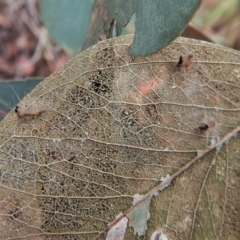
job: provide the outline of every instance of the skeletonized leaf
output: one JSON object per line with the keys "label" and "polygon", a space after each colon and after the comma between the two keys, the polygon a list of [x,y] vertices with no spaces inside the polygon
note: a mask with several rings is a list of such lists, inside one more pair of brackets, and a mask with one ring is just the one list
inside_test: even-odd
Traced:
{"label": "skeletonized leaf", "polygon": [[[170,239],[238,239],[239,235],[240,163],[240,139],[239,135],[240,103],[240,56],[239,52],[216,45],[194,40],[179,38],[164,49],[148,57],[133,57],[129,55],[129,47],[132,41],[133,36],[125,36],[102,42],[84,51],[38,85],[21,103],[26,110],[46,106],[46,112],[39,116],[18,119],[13,110],[0,124],[0,230],[2,238],[22,239],[64,239],[68,238],[85,239],[104,238],[109,230],[147,199],[151,198],[149,209],[150,218],[144,225],[146,230],[144,238],[149,240],[155,232],[161,232]],[[125,239],[137,239],[133,228],[128,228],[125,234]],[[134,195],[144,195],[141,200],[132,205]],[[156,197],[157,190],[162,190]],[[116,219],[120,212],[124,213]]]}

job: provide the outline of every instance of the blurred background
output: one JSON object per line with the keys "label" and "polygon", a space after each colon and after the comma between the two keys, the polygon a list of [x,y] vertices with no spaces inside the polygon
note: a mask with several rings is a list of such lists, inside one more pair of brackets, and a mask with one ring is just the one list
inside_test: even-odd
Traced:
{"label": "blurred background", "polygon": [[[59,68],[67,61],[75,55],[80,52],[89,26],[91,10],[95,0],[16,0],[0,0],[0,107],[0,121],[18,102],[25,95],[46,77]],[[193,17],[189,27],[182,34],[182,36],[210,41],[221,45],[235,49],[240,50],[240,0],[203,0],[200,7]],[[134,33],[134,25],[135,17],[134,15],[121,34],[127,34]]]}

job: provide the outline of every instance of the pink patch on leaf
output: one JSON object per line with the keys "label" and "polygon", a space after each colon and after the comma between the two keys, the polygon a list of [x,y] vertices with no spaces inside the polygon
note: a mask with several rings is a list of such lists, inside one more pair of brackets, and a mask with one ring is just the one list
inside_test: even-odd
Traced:
{"label": "pink patch on leaf", "polygon": [[162,82],[158,82],[160,81],[154,78],[152,78],[150,79],[145,82],[141,83],[139,87],[138,88],[139,92],[143,95],[145,95],[145,96],[150,94],[151,92],[152,91],[153,91],[160,87],[161,83]]}

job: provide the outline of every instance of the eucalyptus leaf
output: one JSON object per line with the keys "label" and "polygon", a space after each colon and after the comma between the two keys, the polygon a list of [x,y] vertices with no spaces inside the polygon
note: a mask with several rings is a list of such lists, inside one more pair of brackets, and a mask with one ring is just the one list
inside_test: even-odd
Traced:
{"label": "eucalyptus leaf", "polygon": [[141,0],[137,0],[136,16],[136,20],[135,27],[136,31],[133,42],[130,49],[130,54],[137,56],[143,56],[151,54],[164,47],[170,43],[178,36],[179,36],[186,26],[199,6],[202,0],[187,0],[189,1],[181,0],[151,0],[147,1]]}
{"label": "eucalyptus leaf", "polygon": [[165,0],[161,1],[157,0],[151,0],[147,1],[141,0],[137,1],[127,0],[95,0],[91,16],[90,26],[82,48],[85,49],[93,45],[102,40],[121,35],[123,28],[130,20],[134,12],[136,12],[136,22],[135,27],[136,31],[134,39],[130,49],[130,54],[134,56],[143,56],[151,54],[164,47],[181,34],[181,33],[188,24],[201,2],[201,0],[192,0],[186,1],[182,0],[178,1],[172,0]]}
{"label": "eucalyptus leaf", "polygon": [[89,29],[82,48],[83,50],[97,43],[98,41],[103,40],[121,35],[123,29],[127,24],[130,20],[136,8],[136,0],[95,0],[92,11],[90,24]]}

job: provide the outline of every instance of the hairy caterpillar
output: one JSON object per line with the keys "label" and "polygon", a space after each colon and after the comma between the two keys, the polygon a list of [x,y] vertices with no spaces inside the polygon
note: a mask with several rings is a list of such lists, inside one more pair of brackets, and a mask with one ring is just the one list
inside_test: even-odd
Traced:
{"label": "hairy caterpillar", "polygon": [[[15,114],[16,114],[18,118],[25,118],[29,117],[31,118],[35,117],[39,117],[43,115],[47,110],[46,105],[45,105],[42,103],[33,103],[33,100],[31,99],[29,99],[25,101],[25,105],[24,103],[16,105],[15,110],[14,108]],[[12,89],[16,95],[20,103],[20,99],[18,95],[11,85],[9,84],[8,84]],[[29,102],[29,104],[26,104],[26,102]]]}
{"label": "hairy caterpillar", "polygon": [[46,108],[42,106],[31,106],[27,108],[17,105],[15,108],[15,112],[18,117],[18,118],[35,117],[39,117],[46,112]]}
{"label": "hairy caterpillar", "polygon": [[188,55],[181,55],[179,58],[179,62],[178,60],[177,66],[178,68],[183,67],[187,68],[188,67],[191,65],[193,57],[193,54],[191,53],[186,54]]}

